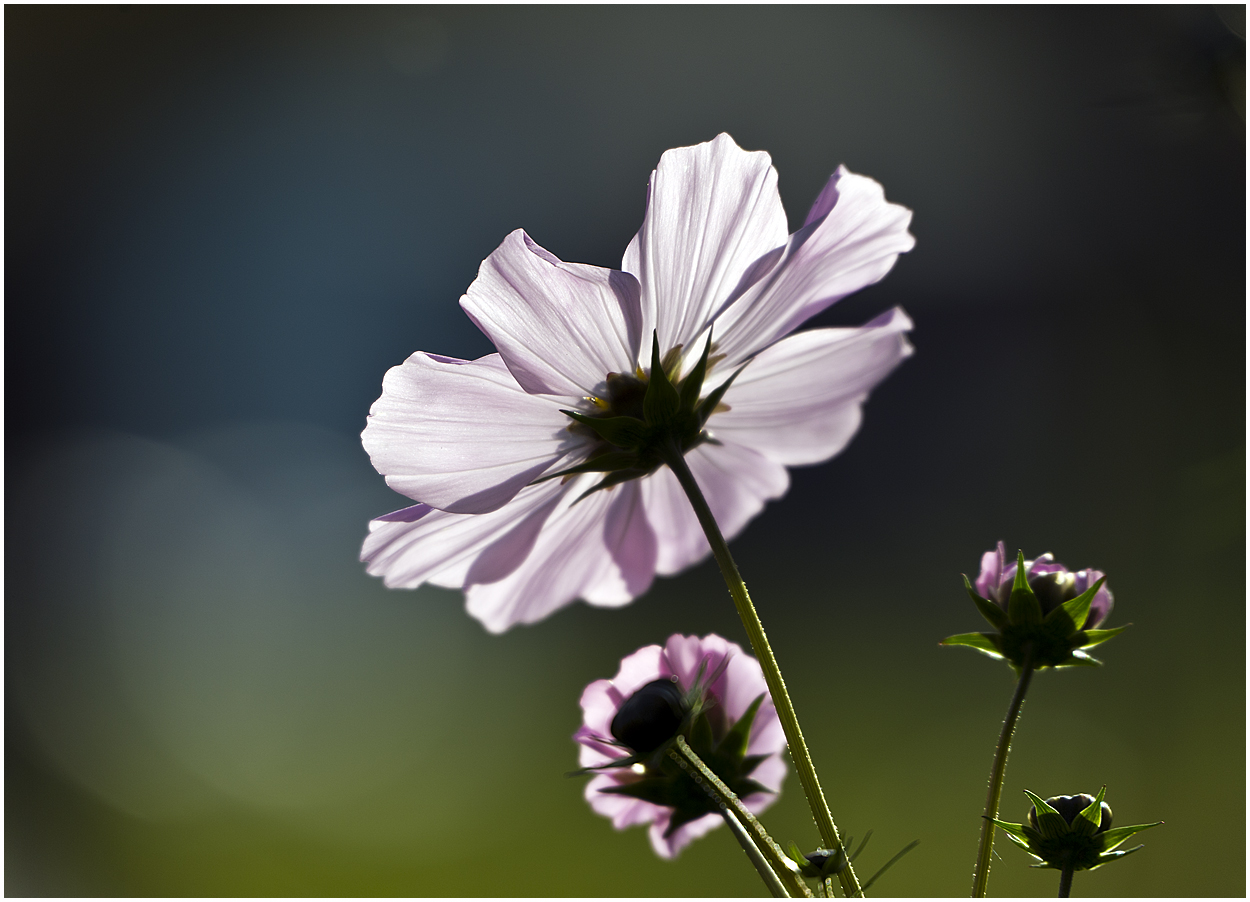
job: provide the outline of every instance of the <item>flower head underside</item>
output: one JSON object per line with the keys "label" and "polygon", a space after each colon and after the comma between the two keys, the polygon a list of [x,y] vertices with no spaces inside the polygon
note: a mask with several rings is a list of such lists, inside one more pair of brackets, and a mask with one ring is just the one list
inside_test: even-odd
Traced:
{"label": "flower head underside", "polygon": [[579,597],[596,606],[621,606],[648,589],[655,575],[677,573],[710,552],[681,489],[655,449],[673,439],[703,489],[724,534],[731,537],[789,486],[785,467],[820,462],[839,452],[857,430],[867,392],[910,353],[908,317],[897,308],[858,328],[794,329],[838,299],[882,278],[912,243],[909,210],[886,202],[879,184],[839,168],[822,191],[801,229],[789,236],[768,154],[745,152],[725,134],[708,143],[666,152],[651,178],[646,216],[618,271],[561,261],[518,229],[484,263],[460,304],[498,350],[473,362],[419,352],[388,372],[361,439],[388,485],[419,503],[373,520],[360,556],[392,588],[433,584],[466,590],[468,610],[494,632],[537,620]]}

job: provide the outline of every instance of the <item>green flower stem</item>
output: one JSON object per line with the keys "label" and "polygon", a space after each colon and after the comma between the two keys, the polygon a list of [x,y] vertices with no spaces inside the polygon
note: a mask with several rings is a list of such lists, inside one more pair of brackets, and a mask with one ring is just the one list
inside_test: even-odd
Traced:
{"label": "green flower stem", "polygon": [[1031,647],[1026,645],[1024,659],[1015,690],[1000,732],[990,776],[985,809],[982,821],[978,856],[974,873],[973,898],[986,897],[995,827],[990,818],[997,818],[1005,774],[1005,769],[1011,742],[1033,672]]}
{"label": "green flower stem", "polygon": [[1061,872],[1060,882],[1058,894],[1058,898],[1066,898],[1070,897],[1073,877],[1074,872],[1072,868],[1064,868]]}
{"label": "green flower stem", "polygon": [[770,865],[786,886],[789,895],[795,897],[803,896],[811,898],[812,894],[803,880],[794,870],[789,858],[734,792],[702,760],[689,745],[683,736],[677,735],[674,748],[669,754],[686,770],[686,765],[682,758],[695,768],[711,789],[720,803],[732,810],[738,820],[752,835],[752,839],[770,860]]}
{"label": "green flower stem", "polygon": [[[836,851],[844,847],[822,790],[782,675],[748,591],[710,509],[682,454],[677,449],[670,449],[665,461],[677,478],[688,498],[705,533],[760,664],[782,725],[796,770],[824,844],[828,849]],[[849,863],[837,876],[846,897],[862,896],[861,886]]]}
{"label": "green flower stem", "polygon": [[749,834],[731,810],[722,805],[721,813],[725,821],[774,898],[791,898],[759,848],[753,843]]}

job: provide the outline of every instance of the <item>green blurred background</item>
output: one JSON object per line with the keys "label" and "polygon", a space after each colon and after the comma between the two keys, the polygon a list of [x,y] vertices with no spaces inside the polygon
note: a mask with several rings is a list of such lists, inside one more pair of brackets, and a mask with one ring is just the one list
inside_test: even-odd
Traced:
{"label": "green blurred background", "polygon": [[[1006,778],[1004,816],[1023,818],[1026,787],[1045,796],[1108,787],[1118,824],[1165,819],[1134,858],[1076,879],[1076,895],[1245,896],[1245,234],[1244,7],[988,8],[516,8],[6,7],[6,895],[760,895],[762,888],[726,830],[694,843],[675,863],[655,859],[641,829],[619,834],[587,808],[572,769],[581,687],[614,672],[620,657],[678,631],[746,640],[715,569],[705,562],[617,612],[576,605],[533,627],[488,636],[449,591],[388,592],[355,561],[368,518],[404,504],[372,470],[356,438],[385,370],[418,349],[471,358],[491,349],[455,305],[481,260],[516,226],[563,258],[614,267],[642,217],[646,177],[663,151],[729,131],[743,147],[771,151],[794,224],[839,162],[882,181],[890,199],[914,209],[917,246],[885,281],[823,313],[813,325],[856,324],[897,303],[914,316],[916,354],[871,397],[861,434],[833,463],[793,472],[793,487],[733,544],[773,640],[839,824],[852,835],[875,830],[861,874],[914,838],[922,844],[877,885],[882,895],[966,895],[993,742],[1012,687],[1006,667],[936,640],[980,627],[959,579],[995,541],[1107,571],[1118,602],[1110,624],[1135,626],[1104,649],[1105,669],[1040,674],[1028,700]],[[1052,895],[1057,880],[1001,841],[992,894]],[[794,776],[764,820],[778,839],[817,844]]]}

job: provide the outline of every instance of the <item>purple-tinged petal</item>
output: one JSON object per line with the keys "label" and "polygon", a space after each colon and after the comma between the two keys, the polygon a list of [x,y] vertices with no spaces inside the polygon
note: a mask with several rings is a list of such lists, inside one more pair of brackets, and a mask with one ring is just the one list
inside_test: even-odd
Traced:
{"label": "purple-tinged petal", "polygon": [[[381,576],[389,588],[415,588],[427,582],[456,589],[461,586],[469,570],[484,553],[496,546],[502,536],[548,516],[567,489],[556,480],[522,489],[510,504],[487,514],[457,514],[431,509],[413,520],[377,519],[372,521],[360,555],[371,575]],[[417,511],[421,506],[404,510]]]}
{"label": "purple-tinged petal", "polygon": [[596,393],[609,372],[632,373],[637,364],[642,324],[638,283],[632,275],[599,267],[563,262],[531,240],[522,230],[516,230],[481,265],[478,276],[461,300],[461,307],[494,344],[518,383],[529,393],[579,398]]}
{"label": "purple-tinged petal", "polygon": [[647,645],[623,659],[612,683],[622,696],[622,702],[643,686],[658,679],[667,678],[675,674],[660,645]]}
{"label": "purple-tinged petal", "polygon": [[665,151],[651,177],[646,214],[642,226],[625,253],[622,269],[637,276],[641,286],[644,341],[648,341],[653,327],[658,330],[662,350],[690,342],[703,330],[714,311],[732,296],[758,259],[787,242],[787,220],[777,189],[777,177],[767,153],[742,151],[727,134],[721,134],[707,143]]}
{"label": "purple-tinged petal", "polygon": [[829,209],[791,236],[782,257],[769,273],[715,316],[715,334],[719,352],[726,355],[725,366],[732,367],[758,353],[836,301],[885,277],[897,258],[914,246],[914,239],[907,230],[912,213],[904,207],[886,202],[879,183],[839,167],[812,212]]}
{"label": "purple-tinged petal", "polygon": [[691,842],[705,835],[723,823],[722,817],[715,814],[709,814],[686,823],[679,827],[668,836],[663,836],[672,818],[667,809],[662,809],[666,812],[663,819],[657,819],[649,829],[649,836],[653,849],[661,858],[673,859]]}
{"label": "purple-tinged petal", "polygon": [[822,462],[842,450],[859,427],[860,408],[869,391],[912,352],[904,334],[912,323],[898,307],[859,328],[816,329],[789,336],[757,355],[723,396],[727,411],[712,415],[707,431],[715,438],[752,448],[777,463],[792,466]]}
{"label": "purple-tinged petal", "polygon": [[476,514],[493,511],[510,501],[522,488],[545,471],[579,440],[567,430],[568,419],[552,399],[528,395],[517,383],[496,353],[470,362],[417,352],[385,375],[382,395],[373,405],[361,440],[372,462],[392,489],[443,511]]}
{"label": "purple-tinged petal", "polygon": [[999,541],[995,550],[986,552],[982,557],[980,573],[975,582],[976,591],[983,597],[1005,606],[1007,599],[1001,596],[1001,590],[1006,562],[1004,542]]}
{"label": "purple-tinged petal", "polygon": [[[594,605],[616,606],[630,600],[630,586],[645,592],[654,573],[654,565],[646,559],[631,555],[640,547],[655,545],[637,537],[637,532],[650,524],[630,516],[631,527],[610,536],[607,531],[614,505],[635,506],[638,484],[626,483],[609,492],[597,492],[574,504],[576,498],[599,478],[597,474],[585,474],[567,484],[570,490],[560,501],[526,550],[525,558],[500,579],[494,572],[468,573],[465,580],[467,610],[492,632],[501,632],[519,623],[533,623],[581,596]],[[627,544],[631,548],[609,547],[609,539]]]}
{"label": "purple-tinged petal", "polygon": [[[1113,594],[1105,582],[1095,594],[1091,601],[1089,613],[1083,629],[1096,629],[1104,622],[1111,612],[1114,602]],[[1087,569],[1075,572],[1074,590],[1076,594],[1082,594],[1106,575],[1101,570]]]}
{"label": "purple-tinged petal", "polygon": [[[724,537],[731,540],[762,509],[766,501],[781,497],[788,488],[789,478],[784,466],[747,447],[726,442],[721,445],[702,444],[686,455],[686,461],[710,506]],[[672,472],[666,466],[642,481],[644,504],[658,540],[657,572],[663,575],[673,574],[698,561],[711,552],[688,500]]]}

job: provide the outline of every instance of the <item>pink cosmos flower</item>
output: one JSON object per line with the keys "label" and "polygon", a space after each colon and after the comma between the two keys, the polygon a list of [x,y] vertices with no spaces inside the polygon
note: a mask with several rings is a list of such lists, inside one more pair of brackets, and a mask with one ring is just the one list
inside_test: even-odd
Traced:
{"label": "pink cosmos flower", "polygon": [[[1035,560],[1025,560],[1026,579],[1041,604],[1042,614],[1046,615],[1065,602],[1082,594],[1106,575],[1100,570],[1088,569],[1072,572],[1064,565],[1055,561],[1052,553],[1045,553]],[[1018,563],[1006,554],[1004,542],[998,541],[996,549],[983,553],[980,572],[975,583],[977,592],[1006,611]],[[1095,629],[1103,623],[1112,610],[1114,598],[1109,586],[1104,583],[1092,597],[1087,619],[1081,629]]]}
{"label": "pink cosmos flower", "polygon": [[[761,695],[765,696],[753,720],[745,755],[763,757],[750,772],[749,778],[770,791],[749,794],[741,799],[747,808],[757,814],[773,803],[787,771],[783,756],[786,740],[759,663],[736,644],[712,633],[704,637],[672,635],[663,647],[651,644],[624,658],[614,679],[591,682],[582,694],[583,725],[573,737],[582,746],[578,758],[583,768],[599,768],[623,756],[620,748],[610,743],[613,720],[624,703],[638,690],[654,681],[675,678],[678,688],[687,693],[701,677],[712,678],[706,693],[713,736],[718,741]],[[649,838],[657,855],[672,859],[689,842],[708,833],[722,822],[717,813],[706,814],[672,827],[673,809],[629,796],[606,791],[644,779],[636,769],[620,768],[601,773],[590,780],[584,793],[593,810],[610,819],[619,831],[634,825],[650,824]],[[675,778],[686,782],[691,778],[680,772]]]}
{"label": "pink cosmos flower", "polygon": [[897,307],[861,327],[792,330],[839,299],[884,277],[900,253],[911,249],[910,210],[886,202],[880,184],[840,167],[831,177],[799,230],[790,236],[769,155],[743,151],[724,133],[709,143],[666,151],[652,175],[643,225],[626,250],[621,271],[562,261],[517,229],[485,260],[460,305],[498,350],[473,362],[419,352],[388,372],[361,439],[374,465],[391,487],[420,503],[373,520],[360,557],[390,587],[414,588],[425,583],[465,590],[468,611],[493,632],[536,621],[579,598],[595,606],[622,606],[648,589],[656,574],[672,575],[707,556],[710,548],[675,477],[666,466],[581,498],[602,476],[591,472],[536,483],[539,478],[582,463],[603,444],[591,430],[575,425],[562,409],[603,416],[626,413],[648,382],[654,334],[666,370],[676,381],[694,368],[710,334],[711,352],[700,398],[711,394],[747,364],[709,416],[700,439],[684,456],[727,539],[788,488],[787,467],[822,462],[842,450],[858,427],[866,394],[910,353],[907,316]]}

